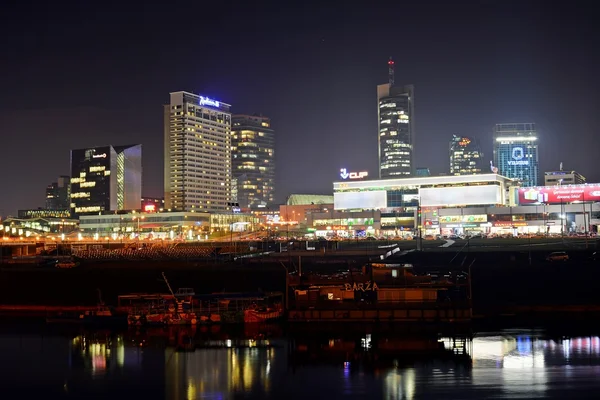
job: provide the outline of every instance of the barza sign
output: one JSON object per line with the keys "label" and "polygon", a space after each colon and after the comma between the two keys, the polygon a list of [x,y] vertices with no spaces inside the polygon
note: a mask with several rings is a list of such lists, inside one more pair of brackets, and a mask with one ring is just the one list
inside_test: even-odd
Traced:
{"label": "barza sign", "polygon": [[220,103],[219,102],[206,97],[200,96],[199,95],[200,100],[199,104],[202,105],[206,105],[215,107],[219,107],[220,105]]}
{"label": "barza sign", "polygon": [[523,148],[524,147],[514,147],[512,150],[512,156],[513,160],[506,161],[508,165],[529,165],[529,161],[527,160],[522,160],[525,156],[525,152]]}
{"label": "barza sign", "polygon": [[340,171],[340,177],[343,179],[361,179],[368,176],[368,172],[367,171],[357,172],[352,172],[348,173],[346,168],[342,168]]}
{"label": "barza sign", "polygon": [[92,157],[95,158],[106,158],[107,156],[106,152],[101,154],[93,154]]}
{"label": "barza sign", "polygon": [[344,286],[345,290],[348,291],[376,291],[379,289],[378,285],[374,282],[367,281],[366,283],[353,283],[355,284],[345,283]]}

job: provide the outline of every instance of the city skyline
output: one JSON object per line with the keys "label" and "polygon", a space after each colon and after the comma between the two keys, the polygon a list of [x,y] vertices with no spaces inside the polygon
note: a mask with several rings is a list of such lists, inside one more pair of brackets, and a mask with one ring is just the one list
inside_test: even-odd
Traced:
{"label": "city skyline", "polygon": [[[7,42],[7,58],[0,68],[7,80],[0,95],[0,135],[3,148],[23,150],[5,152],[5,165],[40,165],[44,168],[3,168],[2,180],[11,190],[11,197],[0,200],[0,215],[16,214],[16,210],[43,206],[44,187],[58,176],[68,172],[68,149],[127,142],[144,144],[144,196],[162,196],[162,105],[172,90],[189,90],[232,104],[232,112],[269,115],[278,133],[276,152],[280,158],[276,180],[278,203],[291,193],[330,193],[341,168],[369,171],[371,177],[377,176],[377,118],[374,87],[388,79],[387,61],[391,55],[396,62],[395,82],[414,84],[418,94],[415,104],[416,124],[415,167],[429,167],[434,175],[447,170],[447,131],[479,138],[486,163],[491,159],[493,125],[500,123],[533,121],[540,131],[540,173],[558,168],[559,161],[585,175],[590,183],[600,181],[599,171],[593,167],[598,78],[593,73],[597,55],[591,38],[583,34],[594,22],[584,6],[565,10],[534,1],[526,3],[493,1],[476,9],[463,4],[449,6],[440,2],[406,3],[407,24],[390,31],[382,21],[370,22],[375,15],[391,18],[376,7],[368,10],[324,6],[309,12],[294,7],[290,12],[276,6],[263,10],[249,10],[242,6],[226,16],[230,29],[225,36],[213,34],[224,20],[220,17],[207,23],[202,35],[216,51],[201,55],[202,63],[180,64],[175,75],[170,58],[182,48],[165,40],[174,23],[158,28],[171,12],[160,7],[144,9],[144,18],[155,23],[148,26],[132,7],[114,10],[86,5],[75,11],[78,17],[65,19],[60,8],[31,10],[18,4],[9,6],[6,14],[11,16],[1,28],[7,39],[22,31],[25,45]],[[262,24],[260,29],[248,30],[245,14],[251,11]],[[132,35],[138,41],[135,48],[117,38]],[[411,42],[396,41],[411,30]],[[260,43],[268,52],[256,52],[253,43]],[[501,30],[508,24],[522,27],[517,30]],[[127,93],[134,94],[136,102],[127,101]],[[99,12],[102,25],[91,17]],[[218,4],[210,9],[218,13]]]}

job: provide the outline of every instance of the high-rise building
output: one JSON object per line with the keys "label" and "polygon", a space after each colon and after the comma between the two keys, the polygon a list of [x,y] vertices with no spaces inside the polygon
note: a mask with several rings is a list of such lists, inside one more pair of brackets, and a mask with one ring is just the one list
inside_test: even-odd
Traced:
{"label": "high-rise building", "polygon": [[408,85],[400,87],[387,84],[377,86],[378,111],[379,159],[379,179],[407,177],[413,174],[414,164],[413,156],[414,148],[414,89],[412,85]]}
{"label": "high-rise building", "polygon": [[498,169],[498,173],[506,177],[520,181],[522,185],[526,187],[538,185],[539,166],[538,147],[538,137],[537,132],[533,123],[519,123],[515,124],[496,124],[493,137],[494,159],[494,164]]}
{"label": "high-rise building", "polygon": [[483,172],[483,168],[482,164],[483,154],[478,142],[470,137],[453,135],[449,147],[450,171],[450,175],[465,175],[480,174]]}
{"label": "high-rise building", "polygon": [[138,210],[140,205],[142,182],[142,144],[122,146],[107,146],[74,150],[71,150],[71,199],[70,204],[73,214],[81,215],[106,211],[129,210]]}
{"label": "high-rise building", "polygon": [[544,182],[545,186],[575,185],[584,184],[586,183],[586,178],[578,172],[574,171],[566,171],[561,170],[555,171],[545,172],[544,177]]}
{"label": "high-rise building", "polygon": [[46,190],[45,209],[50,210],[69,210],[70,206],[70,176],[59,176],[56,182],[52,182],[51,184],[47,186]]}
{"label": "high-rise building", "polygon": [[220,212],[230,210],[231,192],[231,121],[230,105],[213,99],[187,92],[180,91],[170,93],[170,103],[164,106],[164,179],[165,209],[176,211]]}
{"label": "high-rise building", "polygon": [[243,208],[248,208],[256,206],[269,204],[274,201],[275,183],[275,134],[271,127],[271,121],[267,117],[252,115],[233,115],[232,120],[232,172],[234,183],[232,191],[236,196],[233,200]]}

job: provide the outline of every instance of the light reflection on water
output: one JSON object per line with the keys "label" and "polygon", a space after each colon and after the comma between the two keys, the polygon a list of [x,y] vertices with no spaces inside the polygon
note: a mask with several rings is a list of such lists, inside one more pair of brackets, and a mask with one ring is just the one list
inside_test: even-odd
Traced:
{"label": "light reflection on water", "polygon": [[275,399],[352,398],[416,399],[421,398],[593,398],[600,386],[600,336],[546,339],[543,332],[507,332],[496,334],[480,334],[471,339],[464,338],[372,335],[354,338],[330,336],[326,338],[267,339],[203,338],[189,332],[183,335],[169,331],[159,335],[146,335],[110,332],[72,335],[44,335],[32,333],[17,335],[0,334],[0,389],[28,387],[32,394],[37,388],[51,398],[131,398],[126,394],[135,389],[136,398],[191,399],[271,398]]}

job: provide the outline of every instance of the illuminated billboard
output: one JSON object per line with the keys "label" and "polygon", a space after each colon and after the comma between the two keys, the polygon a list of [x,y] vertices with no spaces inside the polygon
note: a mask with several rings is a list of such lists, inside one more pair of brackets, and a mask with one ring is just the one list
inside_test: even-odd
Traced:
{"label": "illuminated billboard", "polygon": [[595,184],[591,185],[577,185],[555,186],[520,188],[518,191],[518,198],[519,204],[534,204],[538,203],[553,204],[568,203],[578,201],[600,201],[600,184]]}
{"label": "illuminated billboard", "polygon": [[387,193],[384,189],[379,191],[348,192],[334,193],[334,210],[341,210],[364,209],[370,210],[373,209],[381,209],[387,207]]}
{"label": "illuminated billboard", "polygon": [[467,186],[453,187],[431,188],[419,188],[420,204],[422,207],[437,206],[449,207],[465,205],[486,205],[503,204],[502,198],[501,187],[494,185],[484,185],[480,186]]}

